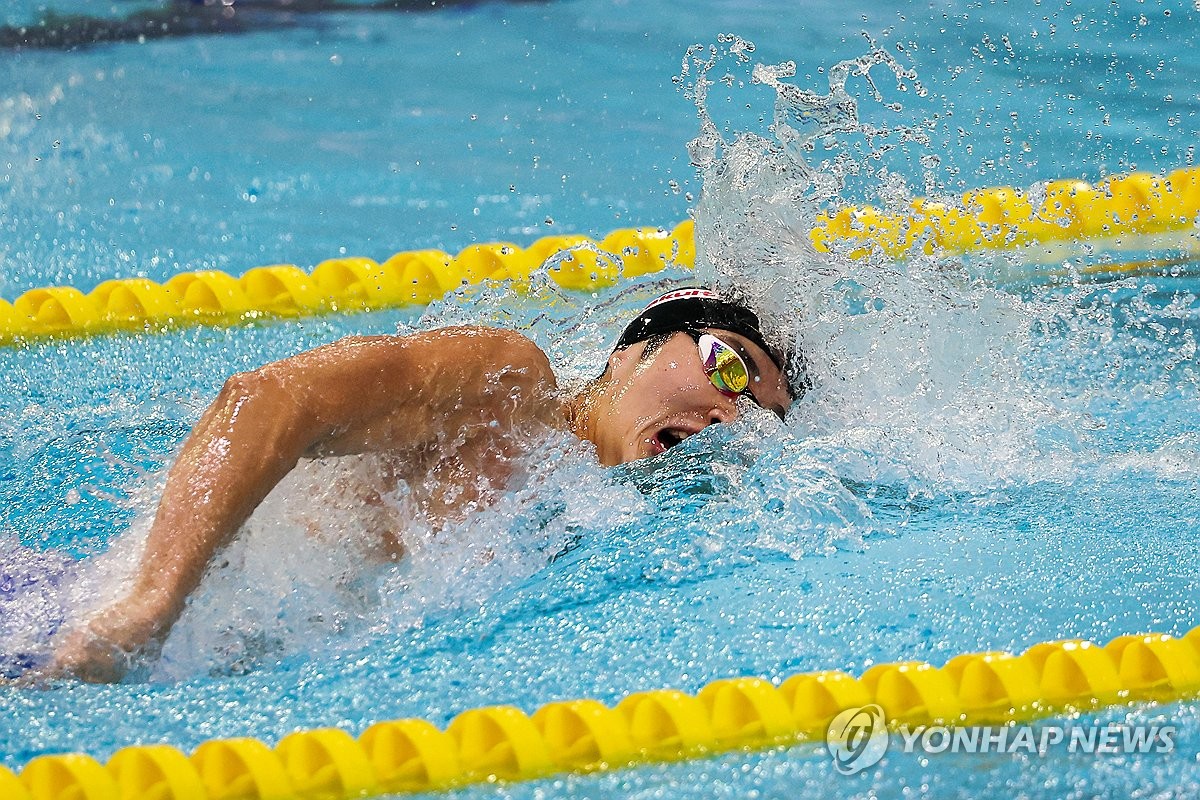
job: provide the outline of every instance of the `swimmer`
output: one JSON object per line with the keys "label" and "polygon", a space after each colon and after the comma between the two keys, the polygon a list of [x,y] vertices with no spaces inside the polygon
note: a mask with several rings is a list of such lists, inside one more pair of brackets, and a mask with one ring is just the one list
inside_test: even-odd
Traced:
{"label": "swimmer", "polygon": [[227,544],[276,484],[303,459],[373,452],[394,457],[398,479],[436,487],[414,498],[433,526],[461,517],[486,504],[490,493],[503,489],[507,466],[539,426],[566,429],[593,444],[600,462],[608,466],[658,455],[712,424],[734,421],[742,398],[783,417],[792,401],[788,354],[766,342],[757,317],[747,308],[704,288],[672,290],[650,303],[622,333],[602,373],[575,396],[561,399],[547,356],[529,339],[511,330],[456,326],[403,336],[352,336],[229,378],[189,436],[171,469],[142,555],[126,596],[62,635],[48,673],[98,682],[118,679],[136,652],[167,635],[218,550]]}

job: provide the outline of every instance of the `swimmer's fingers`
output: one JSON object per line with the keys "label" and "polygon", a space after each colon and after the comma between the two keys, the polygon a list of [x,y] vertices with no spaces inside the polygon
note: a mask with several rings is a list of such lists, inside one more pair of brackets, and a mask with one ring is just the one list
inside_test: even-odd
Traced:
{"label": "swimmer's fingers", "polygon": [[14,688],[31,689],[45,689],[53,682],[54,676],[50,674],[48,668],[43,666],[25,671],[20,676],[5,678],[0,678],[0,686],[9,686]]}

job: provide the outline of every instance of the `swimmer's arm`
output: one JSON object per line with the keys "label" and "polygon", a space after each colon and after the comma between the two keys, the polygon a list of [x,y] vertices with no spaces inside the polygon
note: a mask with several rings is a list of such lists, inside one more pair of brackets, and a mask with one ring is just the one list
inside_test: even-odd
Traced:
{"label": "swimmer's arm", "polygon": [[516,332],[477,328],[453,328],[406,336],[351,337],[230,378],[190,435],[168,475],[164,492],[128,597],[97,615],[59,650],[58,669],[92,679],[113,679],[126,655],[170,630],[215,553],[230,539],[276,484],[306,455],[336,455],[370,451],[414,452],[465,426],[493,419],[504,428],[534,419],[552,423],[558,412],[550,363],[534,344]]}

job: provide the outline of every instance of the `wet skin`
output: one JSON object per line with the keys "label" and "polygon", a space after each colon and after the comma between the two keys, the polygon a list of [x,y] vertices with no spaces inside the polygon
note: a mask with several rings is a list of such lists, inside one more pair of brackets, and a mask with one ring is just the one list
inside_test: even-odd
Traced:
{"label": "wet skin", "polygon": [[[562,402],[547,356],[530,341],[514,331],[461,326],[405,336],[350,337],[230,378],[190,435],[170,470],[144,552],[125,596],[61,636],[48,676],[70,674],[90,681],[119,679],[134,652],[167,634],[213,558],[273,488],[301,459],[370,452],[388,455],[398,467],[396,478],[434,477],[419,504],[434,526],[487,504],[489,492],[503,488],[512,461],[530,441],[526,432],[540,426],[564,427],[595,445],[600,462],[610,465],[654,456],[710,425],[737,419],[739,401],[719,391],[706,376],[695,342],[686,334],[675,334],[653,355],[644,358],[645,342],[611,354],[605,378],[585,394]],[[783,377],[764,351],[735,333],[712,330],[741,354],[751,374],[751,391],[759,404],[781,414],[790,402]]]}

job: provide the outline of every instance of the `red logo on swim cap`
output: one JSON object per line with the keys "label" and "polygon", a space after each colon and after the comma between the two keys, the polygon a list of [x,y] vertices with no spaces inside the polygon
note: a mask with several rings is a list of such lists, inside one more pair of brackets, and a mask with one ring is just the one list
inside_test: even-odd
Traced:
{"label": "red logo on swim cap", "polygon": [[702,299],[721,300],[720,296],[710,290],[703,288],[690,288],[677,290],[664,294],[647,305],[644,311],[648,311],[656,307],[675,300],[698,298]]}

